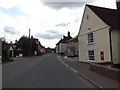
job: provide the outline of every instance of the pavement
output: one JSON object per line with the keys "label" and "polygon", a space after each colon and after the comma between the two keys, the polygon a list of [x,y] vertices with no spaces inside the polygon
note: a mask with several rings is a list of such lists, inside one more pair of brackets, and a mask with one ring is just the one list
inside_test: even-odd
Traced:
{"label": "pavement", "polygon": [[66,57],[59,55],[58,56],[63,63],[70,68],[76,73],[81,76],[85,79],[87,80],[99,88],[105,89],[106,88],[115,88],[113,89],[115,90],[115,89],[120,90],[120,82],[111,78],[108,77],[99,73],[95,72],[91,70],[90,69],[90,64],[89,63],[81,62],[80,62],[78,57]]}

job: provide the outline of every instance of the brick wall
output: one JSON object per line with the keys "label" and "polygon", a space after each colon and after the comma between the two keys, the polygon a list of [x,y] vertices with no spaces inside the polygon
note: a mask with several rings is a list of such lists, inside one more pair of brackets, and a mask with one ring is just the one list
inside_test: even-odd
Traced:
{"label": "brick wall", "polygon": [[112,78],[116,80],[120,80],[120,68],[119,70],[114,68],[105,67],[105,66],[91,63],[90,65],[90,69],[94,71],[98,72],[102,74]]}

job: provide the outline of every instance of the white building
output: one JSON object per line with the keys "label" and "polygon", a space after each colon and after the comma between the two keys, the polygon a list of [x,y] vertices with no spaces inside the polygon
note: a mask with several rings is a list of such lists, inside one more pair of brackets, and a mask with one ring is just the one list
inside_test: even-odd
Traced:
{"label": "white building", "polygon": [[120,40],[120,18],[118,17],[120,14],[120,2],[117,2],[117,10],[115,9],[111,9],[99,7],[96,6],[86,5],[85,8],[81,24],[78,36],[79,44],[79,61],[88,62],[94,62],[98,63],[105,62],[111,62],[111,61],[115,64],[120,63],[120,59],[118,53],[119,55],[120,49],[120,48],[117,47],[120,46],[120,41],[118,41],[118,37]]}
{"label": "white building", "polygon": [[70,32],[68,32],[68,36],[63,36],[63,40],[62,38],[56,45],[56,53],[63,54],[65,54],[67,46],[67,42],[65,41],[72,39],[71,35],[70,37]]}

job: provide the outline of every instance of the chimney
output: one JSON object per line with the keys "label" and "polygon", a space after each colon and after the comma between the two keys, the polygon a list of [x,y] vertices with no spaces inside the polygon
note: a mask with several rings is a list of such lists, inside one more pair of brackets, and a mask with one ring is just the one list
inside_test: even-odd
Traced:
{"label": "chimney", "polygon": [[15,44],[16,43],[19,41],[15,40]]}
{"label": "chimney", "polygon": [[70,32],[68,30],[68,37],[70,37]]}
{"label": "chimney", "polygon": [[63,36],[63,40],[65,38],[64,34]]}
{"label": "chimney", "polygon": [[120,12],[120,0],[116,0],[117,10],[119,10]]}
{"label": "chimney", "polygon": [[31,36],[31,39],[33,39],[33,36]]}

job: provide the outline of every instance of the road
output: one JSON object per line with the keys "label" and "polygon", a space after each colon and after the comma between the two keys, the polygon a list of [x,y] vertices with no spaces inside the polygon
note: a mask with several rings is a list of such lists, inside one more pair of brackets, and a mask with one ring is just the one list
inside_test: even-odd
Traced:
{"label": "road", "polygon": [[67,67],[58,59],[57,55],[53,53],[49,53],[42,56],[26,57],[23,58],[23,60],[16,61],[11,63],[4,64],[2,68],[2,87],[5,88],[95,88],[95,86],[94,86],[90,83],[81,77],[79,76]]}

